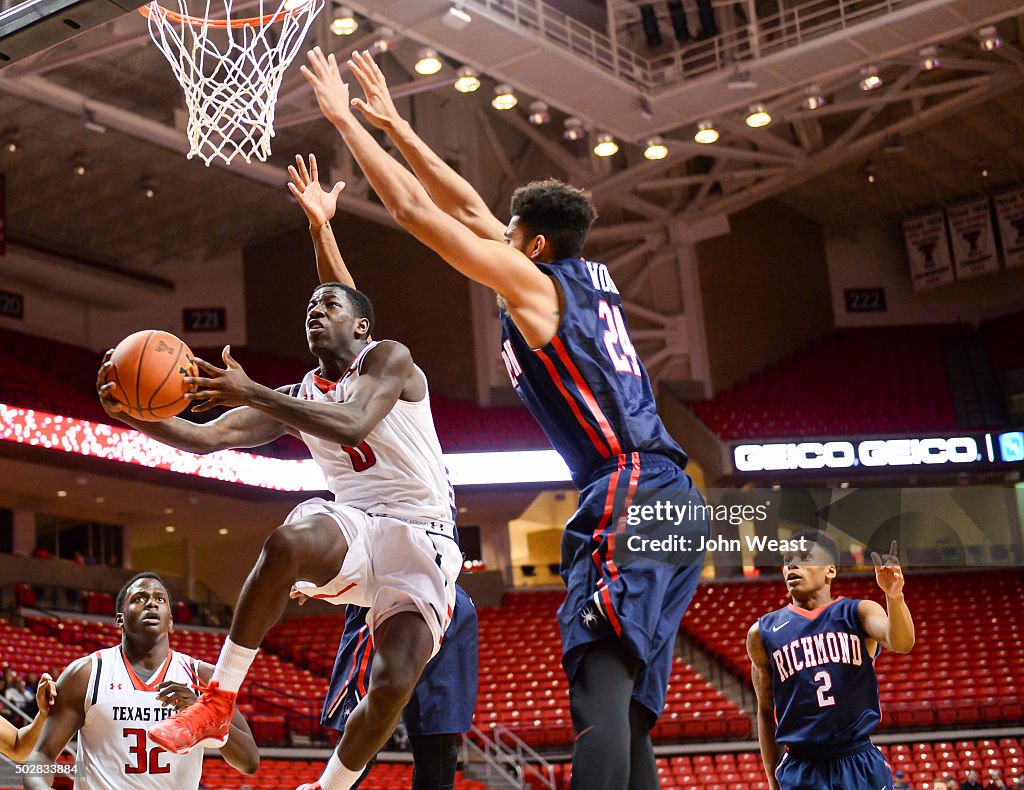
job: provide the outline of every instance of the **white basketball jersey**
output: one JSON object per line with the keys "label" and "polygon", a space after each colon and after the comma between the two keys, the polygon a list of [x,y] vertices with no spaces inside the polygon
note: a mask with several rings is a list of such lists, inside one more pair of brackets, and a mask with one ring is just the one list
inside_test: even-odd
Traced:
{"label": "white basketball jersey", "polygon": [[[451,524],[454,520],[453,495],[431,413],[428,393],[420,402],[398,401],[358,447],[349,447],[304,433],[300,436],[325,475],[329,488],[338,502],[372,513]],[[349,389],[359,377],[364,359],[380,341],[374,341],[361,351],[338,383],[323,379],[314,371],[306,373],[296,396],[310,401],[342,403],[347,399]],[[426,379],[422,371],[416,368],[418,374]]]}
{"label": "white basketball jersey", "polygon": [[157,688],[163,681],[175,681],[195,689],[197,661],[189,656],[171,650],[164,663],[146,683],[134,672],[120,645],[95,652],[90,658],[92,666],[85,701],[85,722],[79,733],[75,790],[194,790],[198,788],[202,772],[203,748],[194,749],[187,755],[173,755],[148,740],[147,728],[171,716],[173,708],[163,706],[157,699]]}

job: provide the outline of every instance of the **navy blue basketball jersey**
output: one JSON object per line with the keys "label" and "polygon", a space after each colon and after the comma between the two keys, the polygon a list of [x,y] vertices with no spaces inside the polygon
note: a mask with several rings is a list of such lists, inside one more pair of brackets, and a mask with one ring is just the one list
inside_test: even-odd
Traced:
{"label": "navy blue basketball jersey", "polygon": [[564,259],[552,264],[538,264],[539,268],[555,280],[563,298],[563,313],[558,331],[549,343],[535,351],[528,345],[505,310],[501,310],[502,336],[502,356],[514,387],[568,466],[576,486],[583,487],[593,472],[613,458],[638,451],[666,455],[684,468],[688,457],[667,432],[658,415],[649,377],[631,344],[621,297],[604,264],[582,259]]}
{"label": "navy blue basketball jersey", "polygon": [[878,687],[873,661],[866,648],[866,636],[860,623],[857,600],[840,597],[825,606],[810,612],[791,605],[759,618],[760,634],[771,668],[778,743],[793,745],[839,746],[867,738],[880,721]]}

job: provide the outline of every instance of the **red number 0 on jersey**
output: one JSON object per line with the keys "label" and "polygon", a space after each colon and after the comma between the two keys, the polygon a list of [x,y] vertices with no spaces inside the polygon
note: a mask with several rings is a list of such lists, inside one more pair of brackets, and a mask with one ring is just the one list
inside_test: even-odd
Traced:
{"label": "red number 0 on jersey", "polygon": [[161,765],[159,759],[163,751],[158,745],[147,751],[147,731],[143,729],[125,728],[122,733],[125,738],[134,737],[135,743],[129,749],[129,753],[137,759],[135,765],[125,763],[125,773],[129,775],[146,773],[153,774],[169,773],[170,765]]}
{"label": "red number 0 on jersey", "polygon": [[599,318],[604,321],[607,327],[603,337],[608,353],[617,372],[628,373],[640,376],[640,367],[635,350],[628,336],[619,306],[611,306],[603,300],[598,303]]}
{"label": "red number 0 on jersey", "polygon": [[370,468],[376,464],[376,457],[368,443],[365,441],[354,447],[342,445],[342,449],[350,456],[354,472],[361,472]]}

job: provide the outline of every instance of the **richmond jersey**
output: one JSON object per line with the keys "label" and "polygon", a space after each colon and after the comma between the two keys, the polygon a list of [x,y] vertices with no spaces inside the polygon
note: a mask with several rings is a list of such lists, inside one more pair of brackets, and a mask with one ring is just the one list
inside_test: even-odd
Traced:
{"label": "richmond jersey", "polygon": [[881,720],[877,681],[873,664],[874,657],[868,654],[865,634],[858,615],[858,600],[840,597],[823,607],[810,612],[791,605],[759,618],[760,634],[771,668],[777,732],[776,741],[783,744],[837,746],[868,737]]}
{"label": "richmond jersey", "polygon": [[[370,513],[379,513],[397,517],[454,523],[453,495],[431,413],[428,393],[420,402],[399,401],[357,447],[350,447],[301,432],[301,437],[325,475],[329,489],[338,501]],[[364,359],[380,341],[373,341],[362,350],[339,381],[333,382],[320,377],[316,371],[308,372],[295,392],[296,397],[316,402],[339,403],[346,401],[349,389],[359,377]]]}
{"label": "richmond jersey", "polygon": [[85,722],[79,733],[75,790],[186,790],[198,788],[202,771],[203,749],[195,749],[185,755],[176,755],[165,751],[147,738],[147,727],[171,716],[174,708],[163,706],[157,699],[157,688],[165,681],[175,681],[193,688],[197,694],[197,661],[189,656],[171,650],[163,664],[146,683],[140,679],[124,655],[120,645],[95,652],[90,658],[91,670],[85,698]]}
{"label": "richmond jersey", "polygon": [[502,356],[515,389],[569,467],[576,487],[583,487],[595,470],[612,458],[637,451],[666,455],[684,468],[688,458],[683,450],[669,435],[659,417],[648,375],[630,341],[621,297],[604,264],[582,259],[567,259],[537,266],[556,281],[563,298],[564,311],[557,334],[541,349],[531,349],[506,311],[501,309]]}

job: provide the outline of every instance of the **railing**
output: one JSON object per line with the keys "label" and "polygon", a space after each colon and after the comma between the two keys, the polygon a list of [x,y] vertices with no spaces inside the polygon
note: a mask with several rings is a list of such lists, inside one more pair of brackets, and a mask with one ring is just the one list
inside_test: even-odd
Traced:
{"label": "railing", "polygon": [[929,0],[813,0],[752,22],[741,28],[681,47],[672,53],[651,60],[617,45],[610,37],[579,22],[539,0],[466,0],[467,4],[481,14],[499,23],[516,26],[564,48],[589,61],[596,67],[641,90],[651,91],[793,47]]}
{"label": "railing", "polygon": [[[514,751],[515,759],[520,768],[522,782],[525,789],[527,779],[534,778],[538,780],[542,786],[552,790],[556,790],[556,780],[553,766],[549,763],[527,744],[504,725],[498,723],[493,730],[495,743],[509,751]],[[506,746],[505,741],[510,742],[511,746]]]}
{"label": "railing", "polygon": [[525,777],[522,765],[517,759],[515,752],[499,743],[482,730],[473,725],[468,733],[463,734],[462,743],[467,767],[475,768],[478,764],[482,770],[482,775],[476,774],[476,778],[492,786],[498,785],[507,790],[526,790]]}

